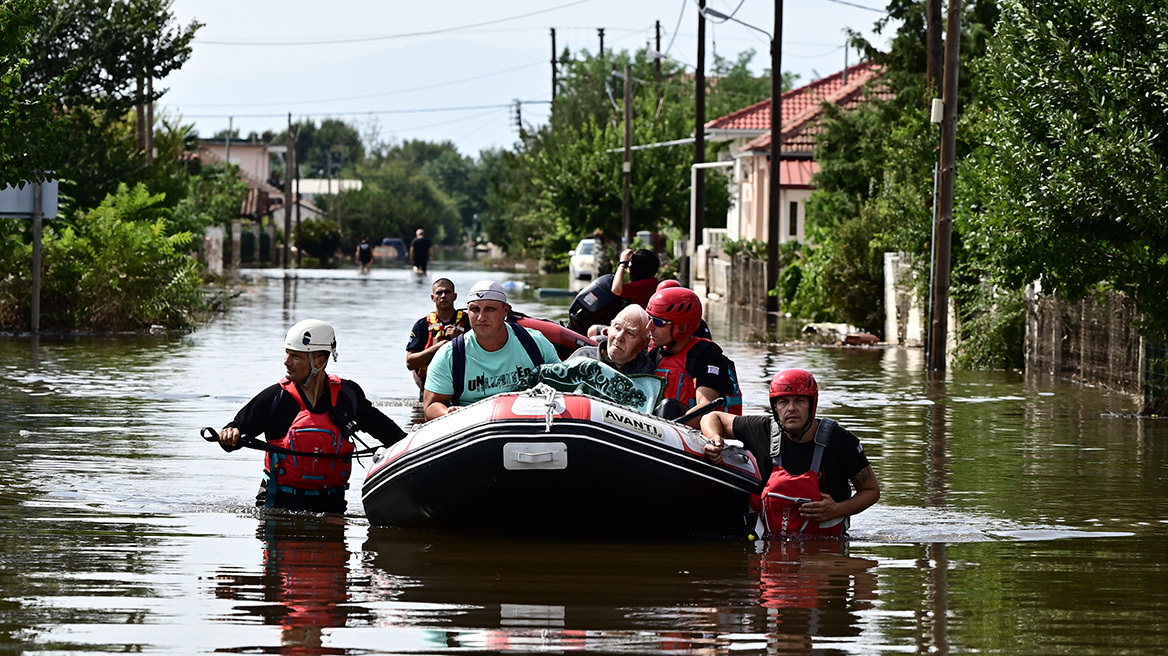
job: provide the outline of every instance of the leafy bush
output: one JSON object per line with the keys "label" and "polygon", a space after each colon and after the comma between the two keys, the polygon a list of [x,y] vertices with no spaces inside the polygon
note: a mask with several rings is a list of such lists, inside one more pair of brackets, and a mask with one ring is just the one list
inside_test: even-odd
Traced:
{"label": "leafy bush", "polygon": [[325,265],[334,257],[341,243],[341,230],[339,226],[329,220],[311,220],[301,222],[296,241],[297,247],[304,253],[318,260]]}
{"label": "leafy bush", "polygon": [[[193,244],[190,233],[167,234],[167,215],[163,195],[151,195],[142,184],[130,189],[122,184],[116,194],[108,196],[93,212],[77,218],[73,226],[47,226],[44,233],[41,302],[41,328],[48,331],[97,330],[113,331],[136,330],[158,323],[172,328],[193,326],[195,312],[203,307],[198,264],[186,254]],[[6,221],[0,244],[4,254],[0,294],[0,327],[7,329],[27,329],[30,315],[31,279],[31,248],[26,235]]]}

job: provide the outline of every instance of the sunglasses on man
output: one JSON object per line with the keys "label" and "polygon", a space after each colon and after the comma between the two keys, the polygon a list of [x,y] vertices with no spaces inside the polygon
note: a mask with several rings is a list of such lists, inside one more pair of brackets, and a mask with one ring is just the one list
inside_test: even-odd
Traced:
{"label": "sunglasses on man", "polygon": [[660,328],[668,325],[672,325],[673,321],[663,319],[656,317],[651,316],[650,318],[653,326]]}

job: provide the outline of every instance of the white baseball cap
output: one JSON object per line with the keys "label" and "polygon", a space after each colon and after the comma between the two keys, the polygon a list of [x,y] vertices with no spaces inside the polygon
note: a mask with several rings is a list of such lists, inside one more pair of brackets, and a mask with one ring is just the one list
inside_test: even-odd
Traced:
{"label": "white baseball cap", "polygon": [[467,299],[468,303],[473,301],[488,300],[498,301],[507,304],[508,302],[507,295],[503,287],[498,282],[492,281],[480,281],[473,286],[469,292]]}

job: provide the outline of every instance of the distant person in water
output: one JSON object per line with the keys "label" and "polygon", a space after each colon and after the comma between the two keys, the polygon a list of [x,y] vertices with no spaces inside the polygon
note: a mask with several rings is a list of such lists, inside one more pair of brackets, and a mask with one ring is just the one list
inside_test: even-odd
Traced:
{"label": "distant person in water", "polygon": [[361,239],[356,248],[355,255],[360,267],[359,273],[370,273],[373,257],[373,247],[367,235],[362,235]]}
{"label": "distant person in water", "polygon": [[[335,332],[325,321],[307,319],[292,326],[285,339],[285,378],[263,390],[243,407],[219,433],[219,443],[226,451],[238,449],[240,435],[257,437],[262,433],[270,444],[299,452],[343,454],[355,451],[351,435],[357,430],[367,432],[383,444],[390,445],[406,435],[402,429],[373,405],[355,382],[325,372],[330,357],[337,359]],[[256,506],[325,513],[344,513],[346,506],[345,494],[352,468],[351,459],[321,458],[268,453],[265,460],[264,480],[256,498]]]}
{"label": "distant person in water", "polygon": [[428,265],[430,258],[432,246],[432,242],[426,237],[423,229],[419,228],[416,232],[416,237],[411,243],[409,249],[409,255],[413,264],[413,268],[415,273],[423,274],[427,273]]}

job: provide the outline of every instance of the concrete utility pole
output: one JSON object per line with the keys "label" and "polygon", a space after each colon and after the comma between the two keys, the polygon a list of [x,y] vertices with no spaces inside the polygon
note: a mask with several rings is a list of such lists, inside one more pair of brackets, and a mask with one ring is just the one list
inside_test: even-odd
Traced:
{"label": "concrete utility pole", "polygon": [[288,126],[286,136],[286,141],[284,187],[284,231],[282,267],[287,269],[290,257],[290,250],[289,237],[291,233],[291,221],[293,197],[292,176],[293,171],[292,160],[294,148],[291,114],[288,113]]}
{"label": "concrete utility pole", "polygon": [[[707,0],[699,0],[697,60],[695,78],[696,89],[695,124],[695,147],[694,164],[699,165],[705,162],[704,156],[705,140],[704,127],[705,119],[705,18],[704,11]],[[702,233],[704,229],[705,197],[705,179],[704,168],[699,166],[696,170],[696,175],[693,194],[695,203],[690,252],[695,255],[698,247],[702,244]],[[696,268],[693,262],[690,263],[691,279]]]}
{"label": "concrete utility pole", "polygon": [[631,160],[632,124],[632,84],[631,65],[627,62],[624,69],[624,157],[622,165],[623,191],[622,216],[622,222],[623,248],[629,248],[632,244],[631,207],[631,172],[632,164]]}
{"label": "concrete utility pole", "polygon": [[230,166],[230,158],[231,144],[233,132],[233,117],[229,117],[229,127],[227,132],[225,148],[225,155],[226,163]]}
{"label": "concrete utility pole", "polygon": [[557,89],[557,66],[558,68],[556,41],[556,28],[550,28],[551,44],[551,66],[552,80],[551,98],[554,105],[556,99]]}
{"label": "concrete utility pole", "polygon": [[[782,87],[781,48],[783,23],[783,0],[776,0],[774,14],[774,30],[771,42],[771,107],[770,130],[771,134],[768,206],[768,239],[766,272],[768,292],[776,288],[779,278],[779,252],[781,213],[781,186],[780,173],[782,106]],[[779,310],[778,297],[768,294],[766,303],[767,311],[775,311]],[[797,217],[788,217],[793,221]]]}
{"label": "concrete utility pole", "polygon": [[931,323],[928,342],[928,370],[934,372],[943,372],[946,367],[946,348],[948,333],[948,311],[951,276],[951,251],[955,172],[955,153],[959,59],[962,6],[961,0],[949,0],[946,36],[943,99],[944,106],[941,132],[938,210],[935,228],[934,260],[932,264],[934,272],[931,294]]}
{"label": "concrete utility pole", "polygon": [[301,217],[300,170],[300,162],[298,152],[298,141],[299,125],[297,128],[293,142],[297,149],[294,153],[295,181],[295,194],[296,198],[295,209],[295,240],[297,244],[296,259],[296,269],[300,267],[302,255],[302,250],[299,245],[299,240],[301,228]]}
{"label": "concrete utility pole", "polygon": [[597,30],[599,37],[599,56],[603,58],[604,52],[604,38],[605,28],[598,28]]}

